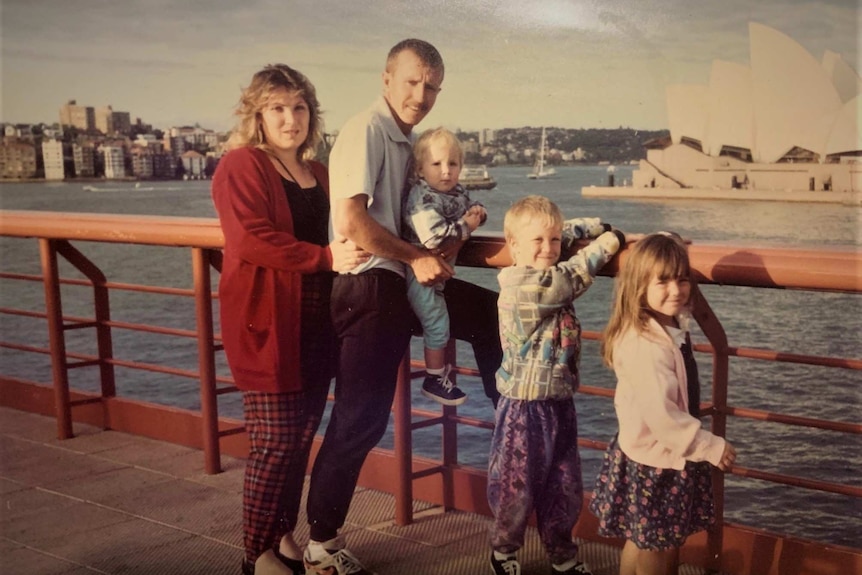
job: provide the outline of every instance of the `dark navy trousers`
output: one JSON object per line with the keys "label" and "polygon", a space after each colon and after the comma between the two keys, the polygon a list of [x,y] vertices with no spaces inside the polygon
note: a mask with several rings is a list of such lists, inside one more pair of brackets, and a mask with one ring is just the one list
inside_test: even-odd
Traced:
{"label": "dark navy trousers", "polygon": [[[334,279],[330,311],[338,341],[338,366],[336,372],[335,401],[321,448],[313,466],[307,506],[311,540],[325,541],[336,537],[345,520],[361,468],[369,452],[379,442],[388,426],[399,366],[418,321],[413,314],[406,296],[406,281],[397,274],[386,270],[372,270],[356,275],[340,275]],[[470,342],[475,352],[487,396],[496,402],[494,375],[502,357],[497,322],[496,293],[463,281],[452,279],[447,282],[445,292],[449,310],[452,336]]]}

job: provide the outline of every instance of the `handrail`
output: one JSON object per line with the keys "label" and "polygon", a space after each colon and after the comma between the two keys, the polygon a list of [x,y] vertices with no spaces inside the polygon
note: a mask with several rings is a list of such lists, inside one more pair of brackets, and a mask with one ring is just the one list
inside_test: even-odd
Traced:
{"label": "handrail", "polygon": [[[220,337],[213,329],[210,271],[219,269],[224,238],[216,218],[199,218],[0,210],[0,236],[38,239],[42,258],[42,275],[0,272],[0,279],[44,282],[46,313],[2,308],[1,315],[19,315],[49,320],[50,349],[0,341],[0,347],[23,352],[51,353],[59,437],[72,437],[73,406],[91,406],[96,399],[72,399],[69,388],[68,369],[88,365],[100,366],[102,409],[109,410],[109,400],[115,396],[113,368],[119,366],[154,370],[200,379],[203,443],[208,473],[219,472],[219,439],[238,433],[242,428],[219,426],[216,396],[236,388],[215,386],[232,380],[215,374],[214,359]],[[690,258],[699,283],[769,288],[862,293],[862,254],[856,248],[827,247],[821,249],[736,246],[693,243],[690,247]],[[455,484],[458,469],[456,425],[465,425],[489,429],[493,423],[459,415],[453,407],[430,413],[410,406],[409,383],[411,375],[409,362],[403,362],[395,404],[395,452],[400,468],[401,489],[396,495],[398,524],[412,520],[412,482],[439,473],[444,507],[456,507]],[[704,298],[700,297],[694,314],[710,344],[697,344],[696,351],[713,354],[713,398],[702,406],[715,432],[723,436],[727,417],[739,417],[862,435],[862,424],[798,417],[727,405],[728,358],[739,357],[862,370],[862,360],[804,355],[730,346],[719,321]],[[173,288],[109,282],[101,271],[70,244],[71,240],[190,248],[194,285],[190,288]],[[114,358],[111,348],[111,328],[198,338],[198,371],[165,368]],[[194,331],[112,321],[108,293],[113,289],[195,298],[196,324]],[[457,264],[476,267],[499,267],[511,264],[500,233],[486,233],[475,236],[461,251]],[[439,423],[443,430],[443,456],[439,464],[412,469],[411,431]],[[733,470],[736,475],[861,497],[862,488],[778,474],[740,467]],[[63,315],[59,289],[62,284],[93,288],[94,318]],[[95,328],[99,345],[97,355],[66,352],[63,332],[87,327]],[[715,567],[721,546],[721,476],[718,476],[718,522],[708,541],[710,564]],[[71,261],[88,279],[59,278],[57,255]],[[624,249],[601,273],[613,277],[628,252]],[[613,390],[582,386],[581,393],[609,397]],[[603,449],[607,443],[584,437],[581,446]],[[475,375],[476,371],[462,367],[456,372]],[[584,339],[597,339],[600,334],[585,332]]]}
{"label": "handrail", "polygon": [[[862,292],[862,253],[851,247],[825,247],[817,250],[806,248],[747,247],[696,243],[690,247],[690,257],[700,283],[754,287],[806,289],[826,291]],[[0,210],[0,236],[77,240],[162,246],[175,246],[219,249],[224,247],[224,238],[216,218],[203,218],[6,210]],[[512,264],[503,242],[501,233],[478,232],[459,253],[458,264],[477,267],[504,267]],[[612,276],[625,256],[624,252],[601,271],[601,275]]]}

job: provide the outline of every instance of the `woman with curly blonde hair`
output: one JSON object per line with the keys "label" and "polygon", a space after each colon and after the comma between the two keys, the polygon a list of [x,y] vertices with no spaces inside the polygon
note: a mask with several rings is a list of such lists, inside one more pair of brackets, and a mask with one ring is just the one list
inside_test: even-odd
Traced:
{"label": "woman with curly blonde hair", "polygon": [[311,443],[322,417],[335,362],[335,340],[328,310],[333,271],[349,269],[366,260],[368,255],[347,242],[329,242],[329,181],[326,166],[312,159],[321,140],[322,124],[315,88],[304,75],[284,64],[275,64],[258,71],[243,91],[235,113],[239,120],[213,178],[212,197],[225,238],[223,266],[219,286],[221,330],[227,361],[236,384],[243,394],[244,416],[250,445],[243,490],[244,574],[304,574],[301,553],[293,537]]}

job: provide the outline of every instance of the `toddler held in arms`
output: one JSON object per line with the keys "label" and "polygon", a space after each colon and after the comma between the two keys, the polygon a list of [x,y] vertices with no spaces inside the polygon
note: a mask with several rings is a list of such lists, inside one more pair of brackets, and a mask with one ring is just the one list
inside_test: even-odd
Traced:
{"label": "toddler held in arms", "polygon": [[[485,208],[478,202],[471,200],[468,193],[458,182],[463,163],[463,151],[456,135],[442,127],[423,132],[414,145],[415,183],[404,198],[403,219],[403,238],[413,244],[434,251],[453,265],[462,245],[478,227],[484,223],[487,216]],[[427,374],[422,386],[423,395],[443,405],[462,405],[466,400],[466,394],[449,379],[450,368],[445,361],[445,348],[450,337],[450,321],[443,292],[445,281],[429,286],[420,284],[409,265],[407,271],[407,293],[409,301],[422,326],[424,341],[424,356]]]}

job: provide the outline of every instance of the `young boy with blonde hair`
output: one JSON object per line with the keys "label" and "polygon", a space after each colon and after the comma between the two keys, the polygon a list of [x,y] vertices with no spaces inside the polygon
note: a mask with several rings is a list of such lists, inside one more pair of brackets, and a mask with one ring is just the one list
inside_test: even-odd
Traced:
{"label": "young boy with blonde hair", "polygon": [[[515,553],[523,545],[526,526],[532,511],[536,512],[540,538],[551,561],[553,574],[591,574],[586,564],[578,560],[578,545],[570,536],[582,508],[583,494],[574,393],[578,389],[581,330],[572,301],[584,293],[600,270],[626,242],[624,234],[595,217],[564,221],[558,206],[543,196],[527,196],[517,201],[506,213],[503,232],[514,264],[501,270],[498,277],[501,290],[498,303],[503,362],[497,373],[497,387],[501,395],[496,412],[488,472],[488,499],[495,518],[491,531],[491,566],[497,575],[520,575],[521,569]],[[570,252],[576,240],[594,239],[560,263],[561,254]]]}

